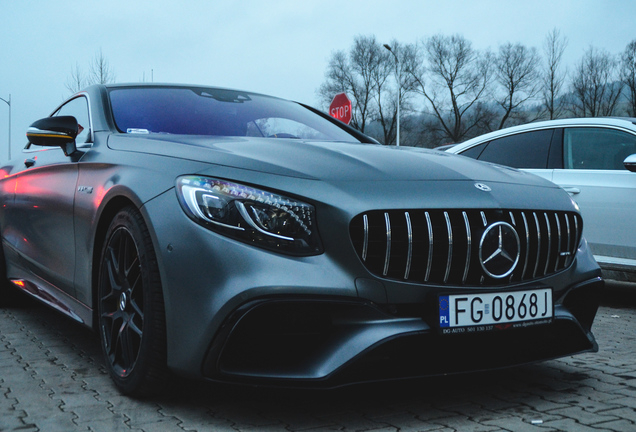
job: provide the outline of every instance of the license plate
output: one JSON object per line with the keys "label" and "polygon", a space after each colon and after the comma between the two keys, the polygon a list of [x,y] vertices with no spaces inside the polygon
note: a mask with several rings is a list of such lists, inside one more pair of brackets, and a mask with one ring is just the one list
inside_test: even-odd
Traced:
{"label": "license plate", "polygon": [[483,331],[494,330],[548,323],[553,319],[552,289],[538,289],[532,290],[498,293],[487,293],[452,295],[439,296],[439,319],[440,329],[443,334],[462,333],[473,331]]}

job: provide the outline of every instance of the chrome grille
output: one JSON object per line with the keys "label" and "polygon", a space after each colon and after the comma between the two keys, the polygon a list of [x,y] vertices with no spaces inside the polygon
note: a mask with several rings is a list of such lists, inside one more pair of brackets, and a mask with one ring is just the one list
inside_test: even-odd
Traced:
{"label": "chrome grille", "polygon": [[[582,222],[580,215],[574,212],[523,210],[460,210],[383,210],[372,211],[356,216],[350,224],[350,235],[357,254],[370,272],[380,277],[422,284],[445,284],[475,286],[492,286],[541,278],[558,272],[570,266],[573,260],[581,238]],[[519,238],[519,259],[511,274],[503,278],[490,277],[485,271],[480,260],[480,243],[487,228],[496,222],[504,222],[514,228]]]}

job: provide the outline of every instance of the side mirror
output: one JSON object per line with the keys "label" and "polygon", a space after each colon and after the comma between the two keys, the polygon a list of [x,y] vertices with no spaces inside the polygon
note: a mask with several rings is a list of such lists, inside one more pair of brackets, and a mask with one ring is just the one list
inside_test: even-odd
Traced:
{"label": "side mirror", "polygon": [[623,163],[624,167],[628,170],[632,172],[636,172],[636,154],[632,154],[625,159]]}
{"label": "side mirror", "polygon": [[56,117],[49,117],[38,120],[29,127],[26,134],[29,143],[41,146],[58,146],[62,148],[67,157],[76,151],[75,139],[79,132],[79,126],[75,117],[71,116],[58,116]]}

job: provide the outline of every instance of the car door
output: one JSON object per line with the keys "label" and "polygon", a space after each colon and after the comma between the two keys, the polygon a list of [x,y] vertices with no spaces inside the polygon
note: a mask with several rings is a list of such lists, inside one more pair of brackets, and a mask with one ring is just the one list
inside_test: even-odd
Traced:
{"label": "car door", "polygon": [[617,262],[621,259],[635,260],[624,264],[632,265],[636,264],[636,231],[633,225],[633,217],[636,206],[636,174],[625,169],[623,162],[626,157],[636,153],[636,135],[623,130],[599,127],[573,127],[564,129],[563,140],[563,169],[554,169],[553,181],[566,189],[580,206],[584,221],[584,234],[590,245],[591,250],[600,262]]}
{"label": "car door", "polygon": [[[39,284],[43,280],[71,295],[75,295],[74,290],[75,245],[73,215],[74,198],[77,185],[79,152],[67,157],[61,148],[30,146],[23,151],[24,163],[17,167],[19,173],[16,178],[15,195],[11,211],[7,213],[7,225],[11,226],[11,238],[7,239],[17,252],[24,269],[35,276],[32,282]],[[88,139],[90,132],[87,100],[83,97],[78,97],[63,105],[54,115],[74,115],[80,124],[80,133],[76,141],[79,143]]]}

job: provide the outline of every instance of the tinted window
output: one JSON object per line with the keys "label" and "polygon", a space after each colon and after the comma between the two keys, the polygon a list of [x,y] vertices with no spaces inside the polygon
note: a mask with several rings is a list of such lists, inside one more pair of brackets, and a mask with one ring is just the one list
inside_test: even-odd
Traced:
{"label": "tinted window", "polygon": [[569,128],[564,130],[564,166],[568,169],[591,169],[620,170],[624,169],[623,162],[626,157],[632,154],[636,154],[636,136],[628,133],[612,129],[596,128]]}
{"label": "tinted window", "polygon": [[483,143],[472,147],[460,153],[461,155],[469,157],[474,159],[478,159],[481,154],[487,143]]}
{"label": "tinted window", "polygon": [[326,119],[295,103],[267,96],[231,90],[206,88],[146,87],[135,88],[114,88],[109,91],[113,114],[117,127],[121,132],[132,133],[159,133],[226,136],[245,136],[314,139],[359,142],[357,139]]}
{"label": "tinted window", "polygon": [[88,107],[87,101],[85,97],[78,97],[71,100],[65,104],[55,112],[53,116],[72,116],[76,118],[80,127],[79,129],[79,133],[76,138],[76,143],[82,144],[90,141],[90,127]]}
{"label": "tinted window", "polygon": [[548,159],[551,139],[553,132],[552,130],[541,130],[517,134],[493,140],[488,144],[479,157],[479,160],[491,162],[516,168],[546,168]]}

